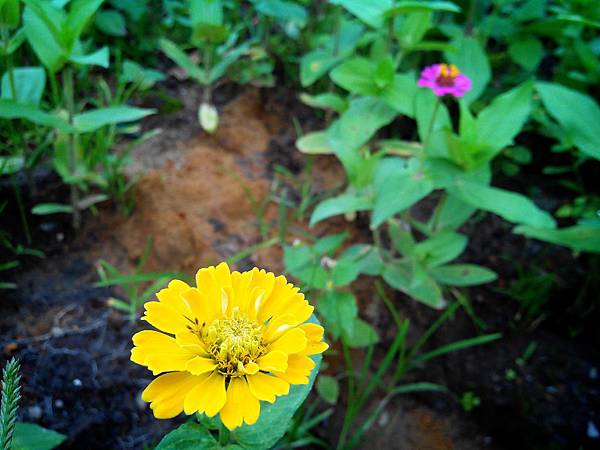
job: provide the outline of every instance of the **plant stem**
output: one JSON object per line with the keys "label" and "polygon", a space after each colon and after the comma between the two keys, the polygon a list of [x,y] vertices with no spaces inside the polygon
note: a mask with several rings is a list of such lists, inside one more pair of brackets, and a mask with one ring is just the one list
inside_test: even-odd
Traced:
{"label": "plant stem", "polygon": [[211,104],[212,90],[212,84],[210,80],[210,74],[212,61],[211,60],[211,49],[209,45],[206,45],[204,49],[203,62],[205,74],[206,84],[204,87],[203,96],[203,102],[206,103]]}
{"label": "plant stem", "polygon": [[435,102],[430,121],[426,135],[423,144],[423,149],[421,155],[421,162],[423,162],[425,158],[427,148],[430,142],[431,135],[433,131],[433,129],[438,111],[441,103],[439,98],[436,98],[436,102]]}
{"label": "plant stem", "polygon": [[16,86],[12,64],[12,60],[11,56],[8,51],[9,48],[10,38],[7,27],[1,27],[1,32],[3,44],[4,52],[6,60],[6,70],[8,74],[10,88],[11,90],[11,98],[17,102],[17,95]]}
{"label": "plant stem", "polygon": [[219,443],[221,447],[225,446],[229,443],[230,439],[230,433],[223,423],[220,423],[219,428]]}
{"label": "plant stem", "polygon": [[[64,102],[68,113],[68,121],[71,126],[74,122],[75,109],[73,71],[71,67],[67,66],[63,73]],[[72,223],[74,228],[79,229],[81,220],[79,205],[79,192],[75,182],[71,179],[70,184],[70,202],[73,209]],[[76,138],[77,138],[76,131],[69,133],[68,143],[70,172],[71,177],[75,177],[77,169]]]}

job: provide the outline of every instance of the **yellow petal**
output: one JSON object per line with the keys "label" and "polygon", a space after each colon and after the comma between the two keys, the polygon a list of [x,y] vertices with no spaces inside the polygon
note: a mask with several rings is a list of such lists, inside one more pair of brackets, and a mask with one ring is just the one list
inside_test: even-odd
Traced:
{"label": "yellow petal", "polygon": [[184,410],[186,414],[190,415],[196,412],[202,413],[204,412],[207,416],[211,417],[218,413],[222,408],[226,401],[225,381],[225,377],[215,371],[206,378],[205,381],[197,386],[187,394],[184,403]]}
{"label": "yellow petal", "polygon": [[210,310],[217,311],[217,318],[223,315],[222,307],[223,303],[223,288],[231,286],[231,275],[228,267],[226,263],[221,263],[216,268],[212,266],[207,268],[203,268],[198,271],[196,275],[197,289],[205,300],[203,300],[210,303]]}
{"label": "yellow petal", "polygon": [[257,363],[261,371],[276,372],[283,372],[287,370],[288,364],[287,365],[288,356],[286,353],[279,351],[272,351],[257,359]]}
{"label": "yellow petal", "polygon": [[279,316],[278,316],[271,319],[263,333],[263,341],[268,343],[272,342],[278,338],[286,331],[290,329],[299,324],[293,314],[284,314]]}
{"label": "yellow petal", "polygon": [[306,356],[297,354],[288,356],[288,369],[282,373],[274,373],[277,377],[281,378],[291,384],[308,384],[311,371],[315,365],[314,361],[310,358]]}
{"label": "yellow petal", "polygon": [[162,333],[150,330],[145,330],[134,334],[133,339],[134,347],[131,353],[131,360],[136,363],[147,367],[156,374],[169,371],[181,371],[185,370],[187,362],[195,357],[195,353],[177,345],[176,340],[169,336]]}
{"label": "yellow petal", "polygon": [[156,328],[167,333],[174,334],[181,332],[187,331],[190,323],[182,313],[167,303],[152,301],[144,304],[145,314],[142,318]]}
{"label": "yellow petal", "polygon": [[205,293],[196,288],[191,288],[180,295],[185,299],[191,310],[192,319],[198,319],[198,326],[200,326],[211,323],[217,316],[219,312],[217,303]]}
{"label": "yellow petal", "polygon": [[162,375],[153,380],[143,392],[142,397],[143,400],[151,403],[150,406],[156,418],[161,419],[166,419],[174,417],[180,414],[183,410],[184,399],[190,390],[200,384],[205,380],[206,376],[195,376],[185,372],[175,372]]}
{"label": "yellow petal", "polygon": [[300,352],[306,348],[308,342],[305,334],[303,330],[299,328],[294,328],[287,331],[280,337],[268,346],[270,351],[274,351],[278,350],[287,354],[291,354]]}
{"label": "yellow petal", "polygon": [[190,331],[185,332],[176,334],[176,341],[179,346],[194,353],[199,355],[204,356],[208,354],[204,343],[197,334]]}
{"label": "yellow petal", "polygon": [[310,355],[322,353],[329,348],[328,344],[322,342],[324,331],[323,327],[319,325],[311,323],[306,323],[299,326],[305,333],[308,340],[308,343],[306,348],[302,353],[306,355]]}
{"label": "yellow petal", "polygon": [[213,359],[196,356],[196,357],[188,361],[186,365],[186,370],[195,375],[200,375],[204,373],[213,371],[217,366],[217,365]]}
{"label": "yellow petal", "polygon": [[239,427],[244,422],[249,425],[256,423],[260,413],[260,401],[250,392],[247,381],[244,377],[231,378],[227,391],[227,399],[225,404],[220,412],[220,416],[223,423],[229,430]]}
{"label": "yellow petal", "polygon": [[289,383],[279,378],[258,372],[257,374],[247,377],[247,379],[250,391],[257,399],[266,401],[273,403],[277,396],[286,395],[289,393]]}
{"label": "yellow petal", "polygon": [[302,352],[302,354],[307,355],[313,355],[322,353],[326,351],[329,347],[328,343],[322,342],[309,342],[307,345],[306,349]]}
{"label": "yellow petal", "polygon": [[256,374],[259,370],[259,365],[254,362],[250,362],[244,365],[244,372],[247,374],[252,375]]}

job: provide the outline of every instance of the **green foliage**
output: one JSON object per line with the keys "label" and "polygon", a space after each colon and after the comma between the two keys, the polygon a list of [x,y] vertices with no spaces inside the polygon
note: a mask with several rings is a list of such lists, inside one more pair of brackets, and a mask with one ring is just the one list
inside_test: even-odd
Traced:
{"label": "green foliage", "polygon": [[14,358],[6,364],[3,370],[2,377],[2,395],[0,405],[0,448],[3,450],[10,450],[12,446],[13,435],[15,431],[19,401],[21,397],[20,392],[20,373],[19,375],[20,365],[18,361]]}

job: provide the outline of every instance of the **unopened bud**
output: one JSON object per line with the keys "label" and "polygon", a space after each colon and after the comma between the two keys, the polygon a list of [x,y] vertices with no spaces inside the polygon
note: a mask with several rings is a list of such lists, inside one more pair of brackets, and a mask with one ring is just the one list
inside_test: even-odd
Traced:
{"label": "unopened bud", "polygon": [[219,120],[217,109],[211,104],[205,102],[200,105],[198,112],[198,119],[201,126],[206,132],[210,134],[214,133],[218,126]]}

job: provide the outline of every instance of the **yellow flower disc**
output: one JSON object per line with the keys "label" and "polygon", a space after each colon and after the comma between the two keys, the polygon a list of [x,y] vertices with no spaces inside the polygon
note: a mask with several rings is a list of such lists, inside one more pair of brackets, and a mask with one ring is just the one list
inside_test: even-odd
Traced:
{"label": "yellow flower disc", "polygon": [[314,309],[299,291],[283,277],[256,268],[246,272],[231,272],[227,264],[221,263],[217,267],[201,268],[196,275],[196,287],[192,287],[180,280],[172,280],[166,288],[157,293],[158,301],[146,302],[144,319],[160,331],[145,330],[134,335],[131,360],[150,369],[156,377],[142,393],[143,400],[149,403],[156,418],[173,418],[183,411],[187,414],[203,413],[211,417],[219,413],[223,424],[231,430],[245,423],[251,425],[257,421],[260,413],[260,401],[274,402],[277,396],[288,395],[290,384],[307,384],[315,362],[308,356],[326,351],[328,345],[322,342],[324,331],[321,326],[307,322]]}

